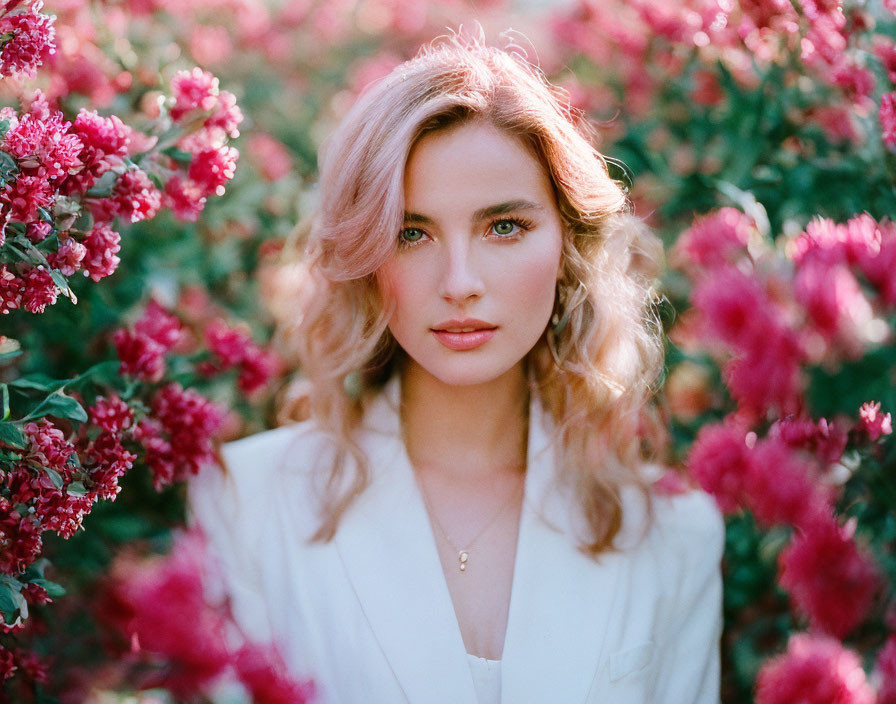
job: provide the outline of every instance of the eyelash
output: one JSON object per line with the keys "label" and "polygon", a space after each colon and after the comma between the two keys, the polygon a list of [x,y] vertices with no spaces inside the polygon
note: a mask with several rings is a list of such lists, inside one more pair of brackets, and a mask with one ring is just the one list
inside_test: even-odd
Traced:
{"label": "eyelash", "polygon": [[[511,223],[519,228],[517,232],[506,235],[500,235],[495,232],[495,237],[503,241],[515,241],[520,239],[524,233],[532,229],[534,223],[523,218],[498,218],[491,221],[488,227],[490,232],[497,223]],[[398,236],[398,245],[400,249],[410,249],[420,244],[423,240],[412,242],[402,239],[402,234],[408,230],[419,230],[423,232],[422,228],[411,227],[402,229]]]}

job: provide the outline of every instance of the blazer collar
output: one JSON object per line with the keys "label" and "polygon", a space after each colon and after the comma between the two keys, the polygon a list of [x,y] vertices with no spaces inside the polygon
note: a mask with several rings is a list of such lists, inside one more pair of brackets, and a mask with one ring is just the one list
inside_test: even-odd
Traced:
{"label": "blazer collar", "polygon": [[[399,411],[400,383],[397,374],[365,412],[362,443],[371,461],[372,483],[343,517],[334,541],[367,618],[410,704],[477,704],[477,699],[465,649],[442,570],[432,529],[402,440]],[[532,388],[524,495],[502,664],[502,702],[550,701],[581,702],[586,698],[603,651],[604,636],[620,571],[619,556],[607,553],[598,564],[578,551],[569,503],[555,478],[553,425]]]}

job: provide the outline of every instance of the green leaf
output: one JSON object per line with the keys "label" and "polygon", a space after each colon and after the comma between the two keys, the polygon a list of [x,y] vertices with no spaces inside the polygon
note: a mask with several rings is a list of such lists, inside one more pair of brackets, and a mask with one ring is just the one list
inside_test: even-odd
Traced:
{"label": "green leaf", "polygon": [[6,421],[10,414],[9,397],[9,392],[7,384],[3,383],[5,384],[0,384],[0,393],[2,393],[2,413],[3,411],[2,421]]}
{"label": "green leaf", "polygon": [[175,161],[182,164],[187,164],[191,163],[194,157],[191,153],[187,152],[176,147],[172,146],[163,150],[163,153],[171,158]]}
{"label": "green leaf", "polygon": [[27,440],[21,429],[11,422],[0,422],[0,443],[10,446],[17,449],[24,449],[27,443]]}
{"label": "green leaf", "polygon": [[26,375],[12,381],[8,385],[13,388],[25,390],[27,389],[46,392],[52,392],[64,387],[70,381],[66,379],[62,380],[54,379],[42,373],[37,372],[32,374]]}
{"label": "green leaf", "polygon": [[31,583],[44,588],[49,596],[52,598],[58,598],[63,596],[67,593],[64,587],[59,584],[43,578],[38,578],[29,581]]}
{"label": "green leaf", "polygon": [[62,389],[58,389],[40,402],[30,411],[23,421],[33,420],[48,415],[84,422],[88,420],[86,411],[77,400],[65,394]]}
{"label": "green leaf", "polygon": [[23,584],[16,579],[6,574],[0,574],[0,610],[3,614],[4,620],[7,624],[13,623],[18,617],[20,613],[20,606],[23,600],[20,594]]}
{"label": "green leaf", "polygon": [[56,489],[61,490],[63,486],[63,480],[61,476],[58,471],[50,467],[42,467],[42,469],[48,476]]}
{"label": "green leaf", "polygon": [[77,298],[69,285],[67,278],[59,271],[54,269],[50,271],[51,277],[54,282],[61,291],[61,292],[72,300],[73,304],[77,304]]}
{"label": "green leaf", "polygon": [[68,494],[74,496],[82,496],[86,494],[87,490],[83,483],[79,481],[69,483],[66,489]]}
{"label": "green leaf", "polygon": [[51,225],[55,223],[52,215],[49,211],[44,208],[39,206],[37,209],[40,217],[43,221]]}

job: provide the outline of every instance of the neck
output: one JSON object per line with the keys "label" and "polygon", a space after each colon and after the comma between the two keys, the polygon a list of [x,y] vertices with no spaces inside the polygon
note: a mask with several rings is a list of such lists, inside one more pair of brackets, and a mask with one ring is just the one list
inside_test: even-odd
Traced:
{"label": "neck", "polygon": [[520,468],[525,468],[528,428],[529,393],[522,362],[501,376],[486,383],[462,386],[446,384],[409,359],[402,372],[402,391],[401,414],[408,454],[415,467],[424,472],[437,472],[445,477],[461,480],[484,479],[495,474],[518,474]]}

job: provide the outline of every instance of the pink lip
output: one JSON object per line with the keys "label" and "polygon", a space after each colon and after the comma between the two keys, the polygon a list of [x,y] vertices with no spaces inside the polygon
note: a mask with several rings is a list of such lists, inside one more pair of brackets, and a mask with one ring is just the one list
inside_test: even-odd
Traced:
{"label": "pink lip", "polygon": [[497,328],[491,328],[459,333],[442,330],[431,330],[437,338],[446,348],[458,351],[472,350],[482,345],[493,337]]}

